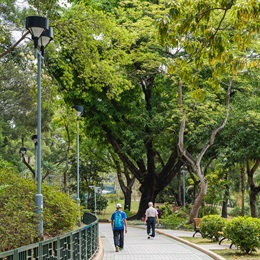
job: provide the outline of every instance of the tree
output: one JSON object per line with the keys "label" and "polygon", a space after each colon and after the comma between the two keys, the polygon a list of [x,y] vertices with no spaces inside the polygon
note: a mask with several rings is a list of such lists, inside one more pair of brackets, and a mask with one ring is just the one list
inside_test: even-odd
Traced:
{"label": "tree", "polygon": [[[258,216],[257,207],[257,196],[259,193],[259,184],[256,177],[259,166],[259,125],[259,92],[258,94],[259,84],[256,75],[258,75],[258,69],[247,71],[242,80],[235,90],[232,97],[233,101],[231,117],[226,129],[223,133],[222,138],[225,140],[229,140],[229,148],[226,152],[226,155],[233,164],[239,164],[242,170],[241,175],[246,175],[247,175],[248,183],[250,189],[249,193],[250,201],[251,216],[254,217]],[[244,182],[244,187],[241,179],[241,190],[244,190],[246,186]],[[245,176],[242,178],[245,182]]]}
{"label": "tree", "polygon": [[[233,79],[246,65],[250,66],[251,61],[246,61],[246,47],[255,39],[259,6],[253,3],[249,6],[242,3],[236,6],[234,1],[184,1],[182,2],[170,2],[168,15],[161,19],[159,30],[161,37],[161,42],[171,51],[174,61],[171,70],[173,76],[179,83],[179,102],[182,116],[179,134],[179,148],[181,152],[193,167],[200,180],[200,192],[195,201],[190,216],[190,221],[197,216],[199,208],[207,191],[207,184],[201,169],[201,162],[204,155],[209,148],[213,145],[216,135],[226,124],[229,108],[229,101],[227,101],[227,113],[222,122],[217,126],[212,125],[210,141],[201,147],[201,152],[188,153],[190,146],[184,139],[184,133],[186,129],[186,122],[190,118],[186,110],[190,111],[189,102],[184,108],[183,101],[182,90],[183,86],[187,87],[193,95],[194,100],[199,99],[203,100],[209,96],[208,92],[205,93],[205,86],[212,86],[213,93],[217,95],[222,93],[218,91],[223,87],[223,83],[230,77],[228,85],[227,96],[229,98]],[[203,71],[211,75],[208,76],[202,75]],[[247,34],[241,34],[241,30],[246,30]],[[185,56],[178,54],[185,51]],[[203,84],[201,79],[206,80]],[[250,23],[252,27],[246,26]]]}
{"label": "tree", "polygon": [[[85,109],[84,115],[86,131],[88,135],[100,142],[109,143],[117,154],[122,163],[141,184],[140,190],[142,194],[138,212],[136,218],[142,218],[149,201],[154,201],[157,195],[173,178],[183,163],[178,155],[176,144],[176,138],[169,129],[175,124],[172,114],[177,105],[173,100],[176,93],[176,89],[171,88],[171,81],[165,74],[163,65],[167,60],[167,55],[162,47],[158,46],[154,23],[155,17],[160,14],[160,6],[144,2],[134,1],[129,5],[127,3],[117,10],[118,19],[116,24],[112,17],[108,17],[97,11],[92,11],[81,6],[74,7],[67,12],[61,20],[57,21],[58,32],[56,43],[60,46],[58,54],[58,62],[50,64],[50,68],[62,87],[66,102],[82,104]],[[158,7],[157,13],[152,11]]]}

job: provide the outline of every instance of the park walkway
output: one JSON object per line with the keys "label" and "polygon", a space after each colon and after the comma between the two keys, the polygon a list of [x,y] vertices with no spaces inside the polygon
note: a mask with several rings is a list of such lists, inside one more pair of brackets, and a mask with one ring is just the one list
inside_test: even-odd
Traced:
{"label": "park walkway", "polygon": [[140,227],[130,226],[128,228],[128,232],[125,236],[125,249],[119,252],[116,252],[113,244],[113,237],[110,223],[99,223],[99,231],[101,246],[99,254],[93,259],[98,260],[129,260],[127,259],[136,260],[166,260],[170,259],[183,260],[210,260],[214,259],[223,260],[223,258],[208,250],[211,249],[223,249],[228,248],[228,245],[223,245],[214,244],[209,249],[209,245],[201,246],[194,245],[179,238],[181,236],[192,236],[193,232],[178,231],[170,230],[158,229],[154,240],[147,239],[145,226]]}

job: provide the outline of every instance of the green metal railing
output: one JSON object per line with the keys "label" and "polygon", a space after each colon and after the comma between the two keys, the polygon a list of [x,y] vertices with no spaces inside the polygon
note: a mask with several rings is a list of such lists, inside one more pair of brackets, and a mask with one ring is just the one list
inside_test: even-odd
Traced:
{"label": "green metal railing", "polygon": [[0,253],[0,260],[52,260],[56,259],[61,260],[80,260],[91,259],[96,252],[98,248],[98,220],[96,216],[89,213],[85,213],[83,217],[83,223],[87,225],[79,229],[62,235],[58,237],[37,243],[25,246],[8,251]]}

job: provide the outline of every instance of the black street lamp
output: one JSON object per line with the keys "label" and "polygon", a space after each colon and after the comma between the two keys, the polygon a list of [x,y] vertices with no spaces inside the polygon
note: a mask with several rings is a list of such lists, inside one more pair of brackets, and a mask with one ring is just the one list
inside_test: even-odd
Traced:
{"label": "black street lamp", "polygon": [[[38,70],[37,77],[37,137],[37,192],[35,200],[36,201],[37,213],[39,216],[39,225],[38,230],[39,236],[43,236],[43,220],[42,216],[43,206],[43,197],[41,191],[41,71],[42,65],[44,58],[44,49],[53,38],[53,31],[51,27],[49,27],[49,21],[47,18],[38,16],[30,16],[26,18],[26,29],[28,29],[31,34],[34,45],[35,53],[35,57],[37,57]],[[38,46],[40,47],[41,51],[38,51]]]}

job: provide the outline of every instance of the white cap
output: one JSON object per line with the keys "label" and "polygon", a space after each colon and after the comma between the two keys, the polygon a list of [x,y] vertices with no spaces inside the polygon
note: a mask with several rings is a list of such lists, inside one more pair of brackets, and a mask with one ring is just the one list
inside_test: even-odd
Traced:
{"label": "white cap", "polygon": [[116,208],[122,208],[122,206],[119,202],[116,206]]}

